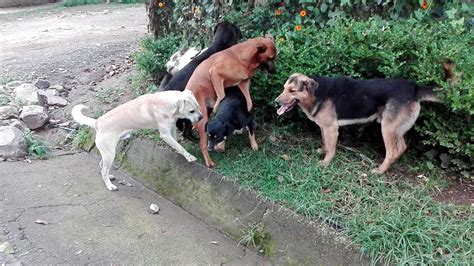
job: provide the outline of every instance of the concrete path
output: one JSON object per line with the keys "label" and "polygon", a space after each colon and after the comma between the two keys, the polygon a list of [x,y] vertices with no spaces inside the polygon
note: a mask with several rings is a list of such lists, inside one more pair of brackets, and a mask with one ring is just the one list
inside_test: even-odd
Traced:
{"label": "concrete path", "polygon": [[[49,264],[82,264],[95,263],[102,264],[216,265],[220,264],[241,265],[269,264],[264,259],[253,252],[242,248],[237,243],[212,229],[182,209],[136,182],[122,172],[112,171],[117,179],[114,183],[124,180],[132,184],[131,188],[120,184],[118,192],[111,192],[106,189],[99,175],[98,159],[86,153],[60,156],[45,161],[21,162],[0,162],[0,239],[0,243],[8,242],[15,248],[15,254],[9,255],[0,252],[0,263]],[[157,203],[161,209],[159,213],[154,215],[147,212],[151,203]],[[34,223],[38,220],[48,221],[46,225]]]}

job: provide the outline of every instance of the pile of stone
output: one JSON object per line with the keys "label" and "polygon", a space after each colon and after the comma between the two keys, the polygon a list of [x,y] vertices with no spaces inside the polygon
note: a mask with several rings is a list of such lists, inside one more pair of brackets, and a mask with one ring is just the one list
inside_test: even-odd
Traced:
{"label": "pile of stone", "polygon": [[0,160],[11,159],[16,159],[27,155],[27,147],[24,138],[24,133],[44,127],[49,121],[49,112],[52,108],[63,107],[69,103],[60,95],[65,93],[64,87],[57,85],[52,85],[48,80],[39,79],[34,84],[15,81],[6,84],[6,86],[0,86]]}

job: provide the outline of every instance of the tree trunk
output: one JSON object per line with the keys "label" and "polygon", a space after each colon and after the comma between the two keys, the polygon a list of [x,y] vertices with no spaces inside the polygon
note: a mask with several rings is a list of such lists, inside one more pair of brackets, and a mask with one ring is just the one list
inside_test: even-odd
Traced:
{"label": "tree trunk", "polygon": [[158,38],[164,34],[168,33],[170,29],[170,18],[173,13],[174,2],[170,1],[165,2],[164,0],[148,0],[146,3],[146,8],[148,15],[148,32],[152,33],[155,38]]}

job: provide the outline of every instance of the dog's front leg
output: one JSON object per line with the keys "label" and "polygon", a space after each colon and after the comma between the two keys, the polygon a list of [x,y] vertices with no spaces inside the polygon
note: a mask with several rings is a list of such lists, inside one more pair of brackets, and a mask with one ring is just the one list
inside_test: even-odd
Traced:
{"label": "dog's front leg", "polygon": [[242,92],[246,100],[247,106],[247,110],[250,112],[252,108],[253,104],[251,98],[249,90],[250,83],[250,79],[245,79],[247,80],[242,81],[238,86]]}
{"label": "dog's front leg", "polygon": [[218,70],[214,67],[209,70],[212,84],[214,88],[217,98],[213,107],[213,112],[214,114],[217,110],[218,106],[225,96],[224,85],[224,79],[219,75]]}
{"label": "dog's front leg", "polygon": [[173,129],[173,127],[176,132],[176,130],[173,126],[172,128],[159,128],[160,133],[160,137],[170,146],[174,149],[180,154],[184,156],[188,162],[192,162],[198,160],[194,156],[187,152],[176,140],[173,136],[173,132],[172,134]]}
{"label": "dog's front leg", "polygon": [[205,116],[203,112],[204,117],[197,123],[196,127],[198,131],[200,140],[199,145],[200,149],[205,161],[207,167],[211,168],[215,166],[215,164],[210,157],[208,150],[208,139],[207,134],[205,131],[205,125],[208,120],[207,116],[206,114]]}
{"label": "dog's front leg", "polygon": [[330,162],[333,158],[335,154],[338,136],[338,126],[336,125],[330,125],[332,126],[322,127],[324,139],[324,149],[326,153],[325,158],[320,162],[324,167],[328,166]]}

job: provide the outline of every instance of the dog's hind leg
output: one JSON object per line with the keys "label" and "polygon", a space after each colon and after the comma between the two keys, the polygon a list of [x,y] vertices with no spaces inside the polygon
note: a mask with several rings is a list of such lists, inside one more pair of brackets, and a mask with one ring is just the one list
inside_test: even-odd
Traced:
{"label": "dog's hind leg", "polygon": [[96,138],[96,146],[100,153],[102,158],[101,163],[101,174],[104,182],[108,190],[114,191],[118,188],[112,184],[111,180],[116,179],[110,175],[110,170],[112,166],[115,156],[115,150],[118,142],[119,136],[110,134],[103,134],[97,133]]}
{"label": "dog's hind leg", "polygon": [[258,144],[255,138],[254,126],[254,122],[252,121],[250,121],[250,122],[247,127],[247,128],[249,135],[250,144],[253,150],[256,151],[258,150]]}
{"label": "dog's hind leg", "polygon": [[393,108],[386,108],[383,114],[381,123],[382,127],[382,131],[386,152],[386,156],[383,163],[376,169],[372,170],[373,173],[380,174],[386,172],[391,165],[404,153],[407,147],[404,138],[405,133],[413,126],[420,112],[420,103],[415,101],[415,102],[408,103],[403,106],[393,115]]}

